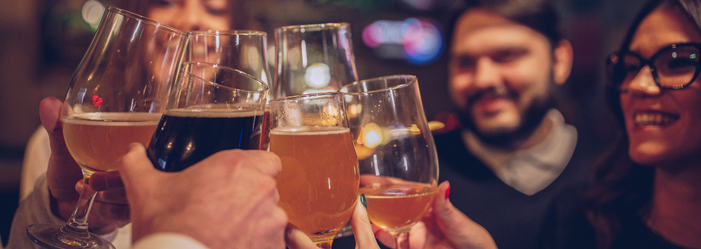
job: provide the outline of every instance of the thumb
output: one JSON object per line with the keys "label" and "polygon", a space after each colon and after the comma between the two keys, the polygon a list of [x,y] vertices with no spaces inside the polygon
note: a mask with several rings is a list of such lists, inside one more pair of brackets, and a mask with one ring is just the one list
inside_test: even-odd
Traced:
{"label": "thumb", "polygon": [[438,194],[435,199],[433,207],[433,211],[437,218],[438,223],[445,227],[447,229],[456,228],[457,223],[460,219],[468,218],[453,206],[449,199],[450,188],[450,184],[447,180],[439,185],[438,190]]}
{"label": "thumb", "polygon": [[155,178],[162,173],[155,168],[147,157],[145,147],[139,143],[132,143],[129,147],[128,153],[121,158],[119,165],[119,173],[125,188],[128,193],[135,187],[144,187],[150,185],[149,183],[158,182]]}
{"label": "thumb", "polygon": [[436,222],[448,241],[456,248],[497,248],[490,234],[480,225],[473,221],[460,211],[453,206],[449,199],[450,189],[450,183],[446,181],[439,185],[439,194],[434,202],[433,211],[436,217]]}

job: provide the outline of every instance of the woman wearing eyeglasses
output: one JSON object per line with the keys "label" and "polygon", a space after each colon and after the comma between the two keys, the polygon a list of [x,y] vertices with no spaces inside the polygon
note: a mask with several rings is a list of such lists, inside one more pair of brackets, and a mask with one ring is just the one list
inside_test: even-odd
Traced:
{"label": "woman wearing eyeglasses", "polygon": [[569,202],[559,202],[553,211],[552,230],[544,232],[548,248],[701,248],[701,83],[699,77],[701,49],[701,2],[697,0],[653,0],[645,6],[629,31],[619,52],[609,56],[609,74],[611,83],[608,90],[608,97],[614,112],[624,131],[617,146],[597,169],[592,187],[585,195],[583,215],[570,217],[557,212]]}

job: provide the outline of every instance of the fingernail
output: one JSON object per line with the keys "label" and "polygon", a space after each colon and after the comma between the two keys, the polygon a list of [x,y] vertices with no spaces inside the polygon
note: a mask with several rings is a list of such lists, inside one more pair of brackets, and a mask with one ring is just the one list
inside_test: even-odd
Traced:
{"label": "fingernail", "polygon": [[367,209],[367,205],[365,195],[363,194],[361,194],[360,197],[361,204]]}
{"label": "fingernail", "polygon": [[450,191],[450,187],[448,187],[445,194],[445,199],[447,200],[449,197]]}

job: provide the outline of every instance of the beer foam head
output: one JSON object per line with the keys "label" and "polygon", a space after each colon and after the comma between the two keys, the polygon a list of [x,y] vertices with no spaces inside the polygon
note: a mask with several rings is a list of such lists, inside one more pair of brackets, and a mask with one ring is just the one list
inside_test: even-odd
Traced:
{"label": "beer foam head", "polygon": [[174,109],[166,111],[163,115],[182,117],[212,118],[227,118],[246,117],[259,116],[263,114],[263,111],[259,110],[251,109],[238,109],[216,108],[187,108],[185,109]]}
{"label": "beer foam head", "polygon": [[271,134],[282,135],[319,135],[336,134],[350,132],[350,129],[345,127],[331,126],[289,126],[287,127],[278,127],[271,130]]}
{"label": "beer foam head", "polygon": [[143,123],[158,123],[161,117],[160,113],[130,112],[111,112],[107,113],[103,112],[97,112],[95,113],[78,113],[72,114],[62,119],[63,123],[79,124],[102,125],[108,125],[112,126],[116,123],[121,123],[118,125],[143,125]]}

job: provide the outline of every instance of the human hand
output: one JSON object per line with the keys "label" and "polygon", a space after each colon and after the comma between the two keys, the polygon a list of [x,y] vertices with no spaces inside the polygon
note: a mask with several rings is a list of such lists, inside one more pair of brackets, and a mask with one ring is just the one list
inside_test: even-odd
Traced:
{"label": "human hand", "polygon": [[177,173],[162,172],[155,169],[147,157],[144,145],[132,144],[128,153],[122,158],[119,170],[125,186],[133,224],[132,238],[135,242],[148,235],[163,232],[173,232],[187,235],[212,248],[284,248],[284,235],[287,217],[283,210],[277,206],[277,191],[274,177],[278,175],[281,169],[280,159],[270,152],[254,150],[230,150],[219,152]]}
{"label": "human hand", "polygon": [[[54,97],[47,97],[40,102],[40,117],[42,124],[49,134],[51,154],[47,171],[47,181],[50,193],[52,213],[63,220],[68,220],[75,207],[79,197],[79,193],[87,186],[84,182],[80,168],[67,149],[64,139],[62,129],[61,114],[62,102]],[[118,173],[114,172],[94,173],[90,181],[92,188],[97,191],[104,191],[97,194],[91,212],[89,222],[89,228],[93,233],[104,234],[129,223],[128,207],[124,194],[124,190]]]}
{"label": "human hand", "polygon": [[[359,196],[359,200],[357,203],[351,218],[351,224],[356,244],[356,249],[380,249],[375,238],[367,213],[367,211],[363,203],[365,203],[364,196]],[[288,224],[286,231],[285,238],[288,249],[319,249],[306,234],[291,224]]]}
{"label": "human hand", "polygon": [[[438,192],[433,204],[432,209],[422,220],[413,227],[409,236],[410,248],[414,249],[425,248],[453,248],[476,249],[496,249],[497,247],[491,235],[481,226],[470,219],[452,205],[448,198],[450,186],[448,182],[444,182],[438,186]],[[396,248],[396,243],[391,235],[377,227],[373,226],[376,236],[380,242],[391,248]]]}

